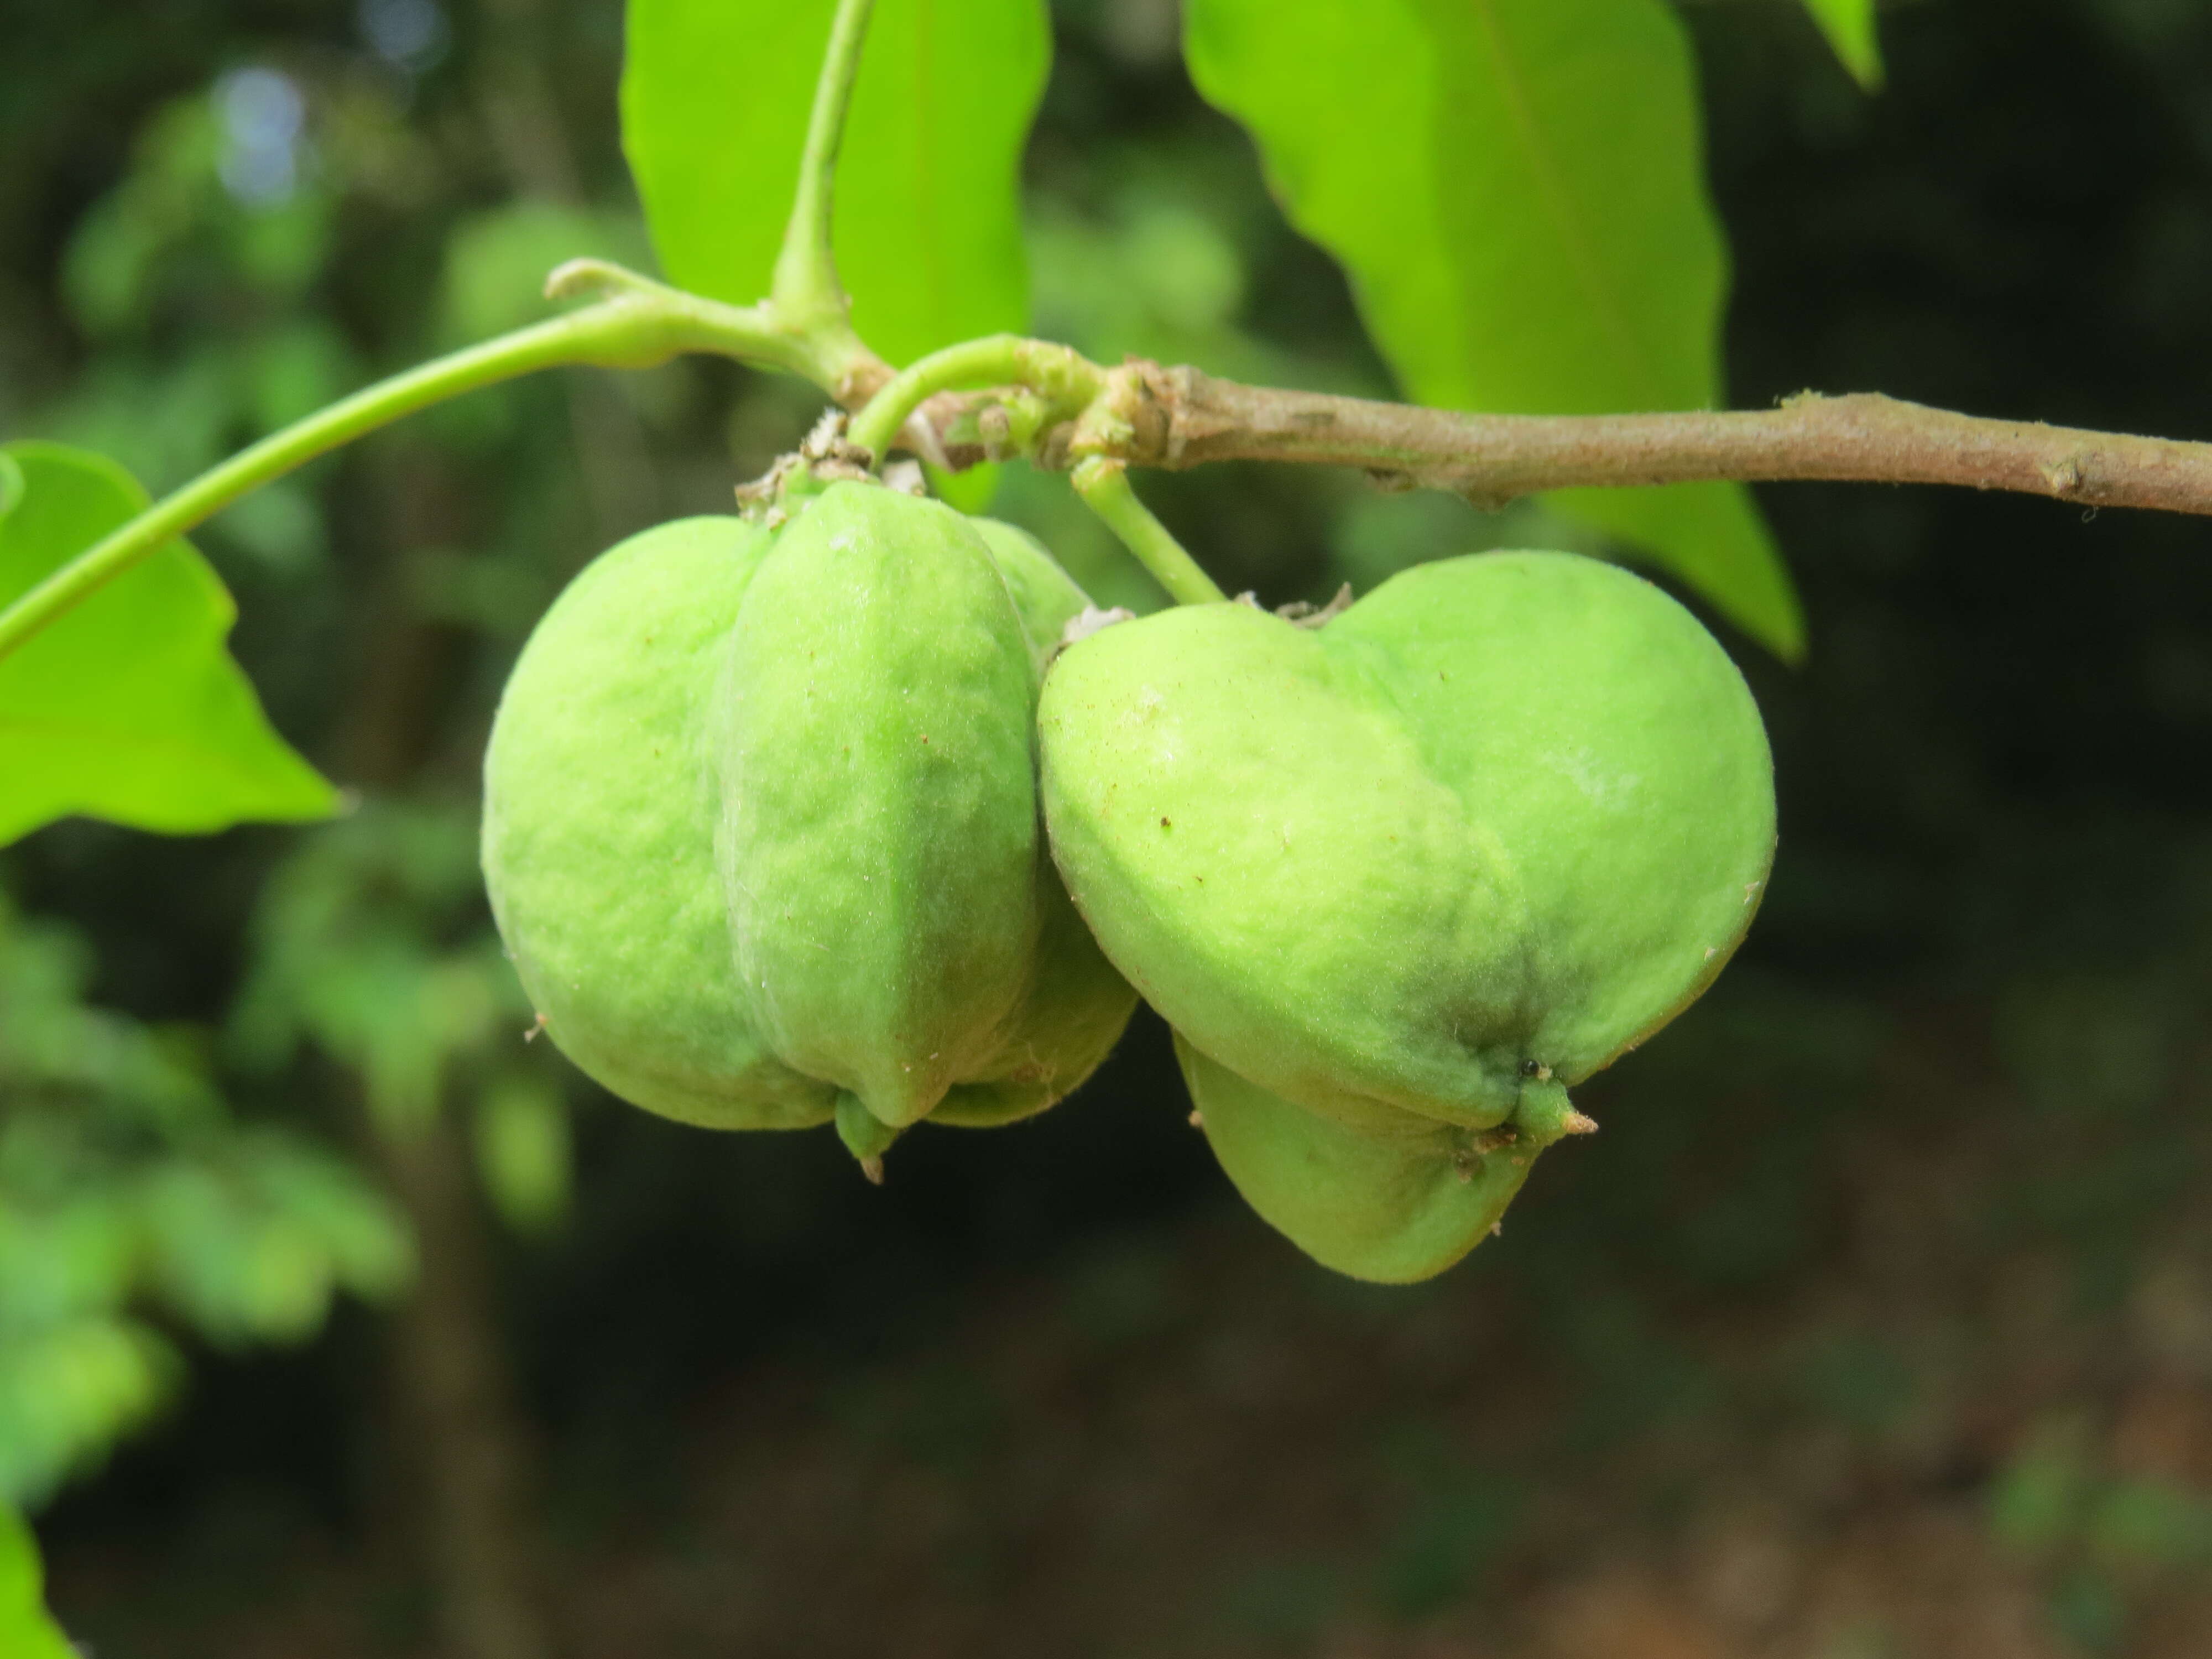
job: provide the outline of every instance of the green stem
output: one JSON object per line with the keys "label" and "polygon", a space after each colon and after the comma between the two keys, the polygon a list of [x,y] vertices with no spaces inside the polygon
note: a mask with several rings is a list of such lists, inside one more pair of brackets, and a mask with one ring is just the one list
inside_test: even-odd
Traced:
{"label": "green stem", "polygon": [[536,371],[565,365],[650,368],[685,351],[723,355],[787,370],[828,386],[843,369],[836,344],[790,328],[765,307],[737,308],[687,295],[598,261],[575,261],[555,272],[547,291],[556,298],[598,289],[610,296],[567,315],[486,341],[377,383],[253,445],[191,481],[78,556],[0,611],[0,659],[105,585],[251,490],[362,434],[441,400]]}
{"label": "green stem", "polygon": [[835,171],[874,0],[840,0],[818,77],[803,149],[797,191],[773,275],[769,300],[779,315],[793,325],[811,330],[841,329],[850,334],[849,302],[836,274],[833,247]]}
{"label": "green stem", "polygon": [[952,345],[918,360],[886,383],[854,417],[848,434],[849,441],[867,452],[877,464],[884,458],[910,416],[932,397],[947,390],[1016,384],[1043,394],[1055,416],[1072,419],[1104,387],[1104,373],[1067,347],[1012,335],[997,335]]}
{"label": "green stem", "polygon": [[1127,481],[1125,465],[1109,458],[1094,455],[1080,462],[1073,471],[1072,483],[1086,505],[1103,520],[1178,605],[1218,603],[1227,598],[1164,525],[1144,506]]}

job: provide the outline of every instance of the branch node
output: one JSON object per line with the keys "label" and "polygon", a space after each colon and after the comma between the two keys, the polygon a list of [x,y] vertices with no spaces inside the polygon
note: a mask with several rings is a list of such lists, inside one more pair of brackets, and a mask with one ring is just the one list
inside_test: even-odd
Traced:
{"label": "branch node", "polygon": [[2084,459],[2077,453],[2070,453],[2054,461],[2044,463],[2039,468],[2039,471],[2055,495],[2064,497],[2078,493],[2085,483]]}

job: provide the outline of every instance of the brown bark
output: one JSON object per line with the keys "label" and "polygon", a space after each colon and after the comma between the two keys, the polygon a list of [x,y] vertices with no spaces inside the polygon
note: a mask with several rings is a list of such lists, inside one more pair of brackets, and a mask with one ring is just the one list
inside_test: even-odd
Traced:
{"label": "brown bark", "polygon": [[[554,1650],[526,1539],[530,1442],[515,1405],[496,1310],[488,1224],[465,1140],[443,1114],[415,1136],[398,1139],[364,1118],[362,1134],[410,1221],[419,1249],[418,1280],[391,1320],[387,1377],[398,1482],[404,1486],[404,1509],[432,1580],[441,1646],[454,1659],[549,1659]],[[416,616],[402,580],[398,549],[460,540],[468,531],[465,495],[447,486],[435,468],[416,462],[390,483],[387,549],[352,718],[341,746],[348,777],[369,791],[404,791],[429,757],[443,713],[441,691],[459,638]]]}
{"label": "brown bark", "polygon": [[1230,458],[1350,464],[1493,501],[1571,486],[1655,484],[1711,479],[1748,481],[1819,480],[1932,483],[2036,494],[2082,504],[2212,514],[2212,445],[1966,416],[1875,394],[1800,394],[1772,410],[1564,416],[1473,415],[1323,395],[1243,386],[1187,369],[1140,366],[1160,418],[1147,423],[1153,453],[1128,457],[1133,462],[1181,468]]}
{"label": "brown bark", "polygon": [[[1629,487],[1704,481],[1837,481],[1946,485],[2037,495],[2075,504],[2212,515],[2212,444],[1970,416],[1872,393],[1795,395],[1772,410],[1557,416],[1477,414],[1230,382],[1191,368],[1133,360],[1113,372],[1107,422],[1068,422],[1046,435],[1039,458],[1046,465],[1071,465],[1079,450],[1101,452],[1132,465],[1178,470],[1230,459],[1358,466],[1388,486],[1447,489],[1489,507],[1539,492],[1577,487]],[[960,467],[997,458],[973,438],[977,413],[1001,393],[940,393],[921,412],[949,462]],[[844,401],[865,402],[866,386]]]}
{"label": "brown bark", "polygon": [[410,1462],[423,1493],[427,1540],[437,1587],[439,1635],[455,1659],[547,1659],[553,1648],[538,1599],[523,1517],[530,1453],[514,1405],[492,1296],[484,1216],[472,1183],[468,1151],[451,1121],[443,1119],[405,1141],[380,1136],[377,1150],[387,1179],[415,1228],[422,1258],[417,1284],[392,1320],[392,1377],[399,1420],[416,1453]]}

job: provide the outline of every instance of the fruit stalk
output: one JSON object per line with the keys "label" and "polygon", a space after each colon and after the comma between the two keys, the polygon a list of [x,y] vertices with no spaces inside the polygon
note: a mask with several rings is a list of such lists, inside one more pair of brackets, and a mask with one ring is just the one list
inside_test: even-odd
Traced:
{"label": "fruit stalk", "polygon": [[1094,455],[1079,463],[1073,471],[1071,483],[1079,495],[1179,605],[1220,602],[1228,597],[1136,495],[1127,477],[1124,464]]}

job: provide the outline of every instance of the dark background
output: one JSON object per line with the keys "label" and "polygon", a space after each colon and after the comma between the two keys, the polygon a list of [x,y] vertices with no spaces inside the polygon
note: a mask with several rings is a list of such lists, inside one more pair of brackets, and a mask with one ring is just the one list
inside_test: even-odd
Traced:
{"label": "dark background", "polygon": [[[550,1237],[518,1238],[471,1197],[458,1134],[391,1178],[451,1272],[431,1281],[445,1325],[349,1304],[315,1342],[275,1354],[205,1349],[172,1413],[42,1515],[58,1613],[102,1659],[194,1655],[1178,1654],[2010,1656],[2211,1652],[2212,1080],[2212,547],[2203,523],[1921,489],[1796,486],[1760,492],[1807,602],[1813,651],[1796,672],[1724,633],[1764,705],[1778,757],[1784,841],[1768,902],[1736,966],[1676,1028],[1584,1091],[1605,1133],[1545,1160],[1498,1241],[1432,1285],[1388,1291],[1331,1279],[1243,1212],[1189,1128],[1162,1030],[1146,1015],[1079,1097],[1019,1130],[915,1134],[872,1191],[829,1136],[720,1139],[648,1120],[574,1080],[576,1196]],[[64,6],[9,0],[0,78],[0,432],[104,442],[161,489],[259,429],[238,355],[282,335],[341,386],[435,349],[457,324],[443,274],[479,216],[521,199],[592,214],[617,243],[633,211],[615,137],[617,4],[196,0]],[[1863,99],[1792,4],[1686,6],[1707,76],[1714,183],[1738,264],[1727,358],[1734,401],[1867,388],[1978,412],[2212,439],[2212,18],[2190,0],[1945,0],[1887,12],[1887,90]],[[676,511],[711,510],[800,434],[817,399],[720,364],[686,364],[627,383],[562,374],[416,421],[310,472],[288,516],[214,524],[200,538],[240,600],[236,648],[285,734],[369,799],[465,824],[492,697],[534,614],[599,546]],[[1176,58],[1172,0],[1067,0],[1031,167],[1042,331],[1280,381],[1383,391],[1340,276],[1274,215],[1242,135],[1196,100]],[[69,823],[0,856],[0,885],[96,941],[103,1001],[222,1030],[252,966],[256,896],[315,830],[174,842]],[[1142,485],[1223,584],[1280,601],[1541,528],[1326,475],[1227,468]],[[226,74],[278,70],[306,99],[294,190],[320,204],[293,254],[259,261],[238,187],[210,184]],[[353,1078],[316,1055],[230,1079],[236,1102],[366,1148]],[[1047,478],[1008,477],[1000,507],[1036,526],[1104,598],[1143,592]],[[169,215],[158,255],[118,289],[84,228],[101,216]],[[453,1343],[490,1357],[472,1410],[425,1421],[422,1371]],[[489,1447],[510,1494],[457,1522],[451,1471]],[[480,931],[480,898],[412,901],[426,935]],[[454,1606],[507,1583],[526,1610],[471,1627]]]}

